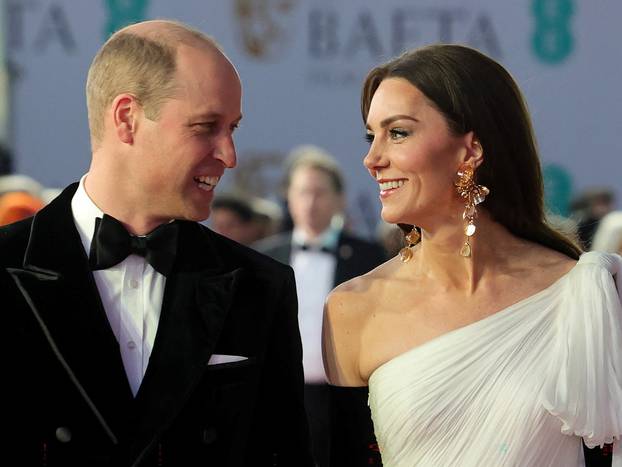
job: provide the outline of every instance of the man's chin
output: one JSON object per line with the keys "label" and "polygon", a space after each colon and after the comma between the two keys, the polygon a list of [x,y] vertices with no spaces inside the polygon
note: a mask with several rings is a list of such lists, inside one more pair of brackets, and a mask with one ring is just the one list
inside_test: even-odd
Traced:
{"label": "man's chin", "polygon": [[204,209],[195,211],[187,213],[180,219],[183,220],[197,222],[202,222],[206,221],[209,217],[211,213],[211,208]]}
{"label": "man's chin", "polygon": [[210,206],[192,209],[188,209],[188,206],[174,218],[182,221],[199,222],[203,222],[207,220],[211,213],[211,208]]}

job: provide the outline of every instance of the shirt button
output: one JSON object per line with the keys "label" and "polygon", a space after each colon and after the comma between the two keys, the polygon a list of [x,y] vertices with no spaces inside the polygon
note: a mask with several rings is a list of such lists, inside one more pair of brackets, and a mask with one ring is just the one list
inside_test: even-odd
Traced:
{"label": "shirt button", "polygon": [[72,438],[72,434],[69,428],[63,426],[56,428],[55,435],[57,440],[62,443],[66,443],[70,442]]}
{"label": "shirt button", "polygon": [[138,288],[139,284],[138,280],[134,279],[131,279],[130,282],[130,287],[134,289]]}
{"label": "shirt button", "polygon": [[131,350],[135,349],[136,347],[136,345],[134,341],[130,341],[127,343],[127,347]]}
{"label": "shirt button", "polygon": [[216,429],[210,427],[203,430],[203,443],[207,445],[212,444],[218,438],[218,434],[216,430]]}

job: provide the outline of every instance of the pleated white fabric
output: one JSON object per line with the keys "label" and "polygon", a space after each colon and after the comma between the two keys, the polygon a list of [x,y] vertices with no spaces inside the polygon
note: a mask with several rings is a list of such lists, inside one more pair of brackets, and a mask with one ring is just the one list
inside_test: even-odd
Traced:
{"label": "pleated white fabric", "polygon": [[384,467],[469,467],[494,466],[575,467],[583,464],[581,436],[589,447],[619,440],[622,435],[622,304],[622,256],[591,252],[583,254],[574,268],[548,288],[484,319],[443,335],[398,356],[377,368],[369,379],[369,402]]}

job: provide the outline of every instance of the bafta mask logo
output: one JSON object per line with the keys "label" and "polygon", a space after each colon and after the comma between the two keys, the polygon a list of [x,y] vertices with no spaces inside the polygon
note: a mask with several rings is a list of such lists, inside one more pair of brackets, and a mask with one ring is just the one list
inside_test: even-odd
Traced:
{"label": "bafta mask logo", "polygon": [[284,49],[290,41],[291,32],[290,25],[290,17],[298,0],[235,0],[234,7],[240,30],[239,36],[245,52],[252,57],[264,60],[270,60],[282,55]]}

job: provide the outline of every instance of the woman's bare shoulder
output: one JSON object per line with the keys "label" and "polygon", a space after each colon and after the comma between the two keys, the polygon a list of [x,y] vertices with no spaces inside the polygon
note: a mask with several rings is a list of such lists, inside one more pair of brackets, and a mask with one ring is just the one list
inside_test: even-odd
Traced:
{"label": "woman's bare shoulder", "polygon": [[539,276],[549,280],[554,280],[568,273],[576,264],[577,260],[557,251],[541,245],[536,244],[530,249],[529,254],[525,255],[524,260],[524,267],[534,272],[540,272]]}
{"label": "woman's bare shoulder", "polygon": [[359,365],[361,334],[376,305],[376,291],[388,272],[386,263],[364,275],[352,279],[336,287],[328,296],[325,305],[323,331],[323,345],[325,369],[330,383],[335,385],[346,386],[359,386],[367,384],[361,377]]}
{"label": "woman's bare shoulder", "polygon": [[340,318],[346,320],[354,319],[358,322],[363,314],[369,313],[376,301],[379,289],[391,278],[396,266],[394,260],[389,260],[364,275],[358,276],[339,285],[328,296],[326,302],[326,311],[336,318]]}

